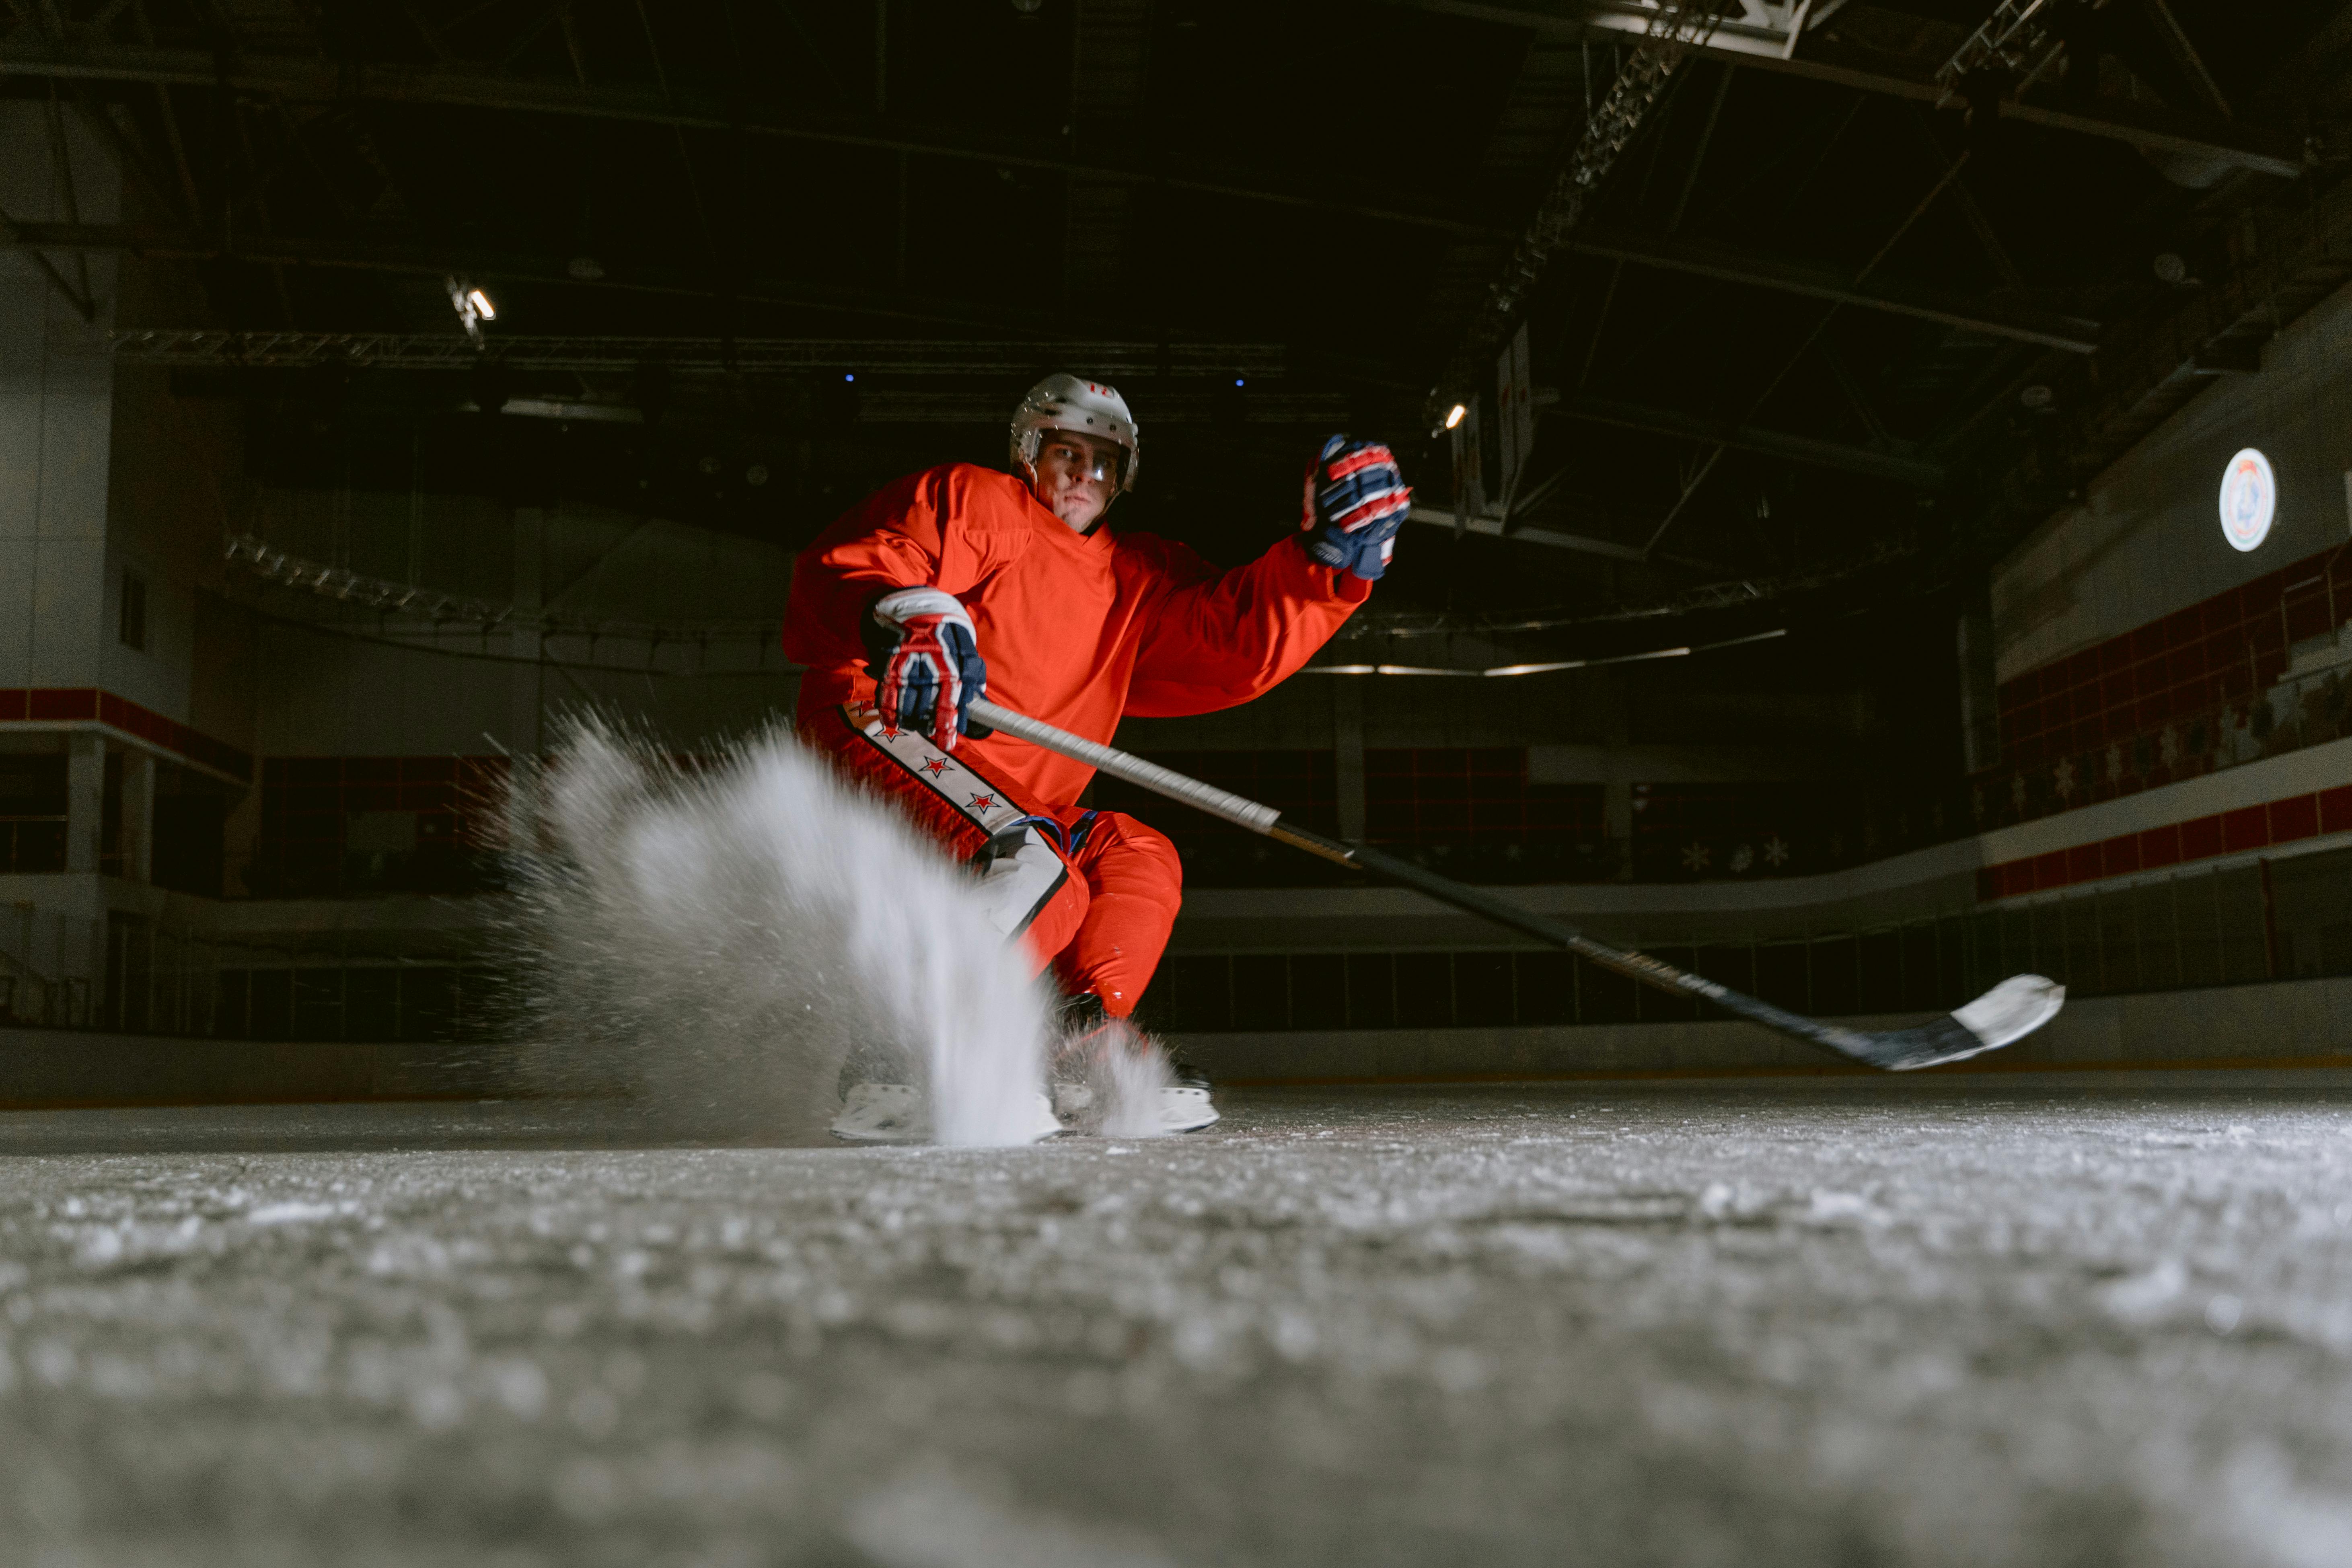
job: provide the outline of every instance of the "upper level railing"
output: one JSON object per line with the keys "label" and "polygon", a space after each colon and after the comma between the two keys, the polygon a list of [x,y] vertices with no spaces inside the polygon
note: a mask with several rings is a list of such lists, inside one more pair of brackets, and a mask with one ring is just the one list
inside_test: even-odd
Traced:
{"label": "upper level railing", "polygon": [[[1628,929],[1604,932],[1672,963],[1811,1016],[1952,1008],[2013,973],[2042,973],[2082,997],[2352,974],[2352,848],[2199,869],[1867,928],[1692,945]],[[517,1037],[512,986],[488,930],[319,932],[259,941],[228,941],[187,929],[119,916],[99,931],[24,931],[0,920],[0,952],[42,939],[60,952],[87,936],[105,963],[95,978],[59,979],[0,962],[1,1022],[256,1040],[496,1041]],[[1165,961],[1141,1004],[1144,1023],[1168,1032],[1635,1024],[1713,1016],[1700,1004],[1643,988],[1553,950],[1489,947],[1401,951],[1270,951],[1177,953]]]}
{"label": "upper level railing", "polygon": [[[1612,933],[1664,960],[1811,1016],[1927,1012],[1957,1007],[2012,973],[2038,973],[2062,982],[2076,998],[2352,974],[2352,849],[2268,862],[2179,872],[2140,882],[1803,938],[1682,944],[1645,941],[1638,931]],[[1141,1004],[1144,1022],[1165,1032],[1204,1032],[1627,1024],[1720,1017],[1704,1005],[1643,987],[1555,951],[1492,949],[1444,951],[1196,953],[1169,959]],[[2294,1041],[2277,1041],[2274,1055],[2294,1055]]]}

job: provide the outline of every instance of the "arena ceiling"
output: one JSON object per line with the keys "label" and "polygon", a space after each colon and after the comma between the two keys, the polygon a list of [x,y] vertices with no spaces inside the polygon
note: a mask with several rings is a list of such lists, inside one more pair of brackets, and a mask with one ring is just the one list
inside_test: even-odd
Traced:
{"label": "arena ceiling", "polygon": [[[0,235],[81,306],[76,257],[125,251],[174,263],[203,285],[172,305],[126,300],[124,357],[170,363],[182,392],[246,399],[257,468],[295,480],[369,472],[405,488],[427,427],[432,481],[614,500],[795,542],[871,484],[948,457],[995,460],[1010,398],[1043,369],[1091,369],[1129,391],[1151,454],[1125,518],[1230,559],[1278,526],[1312,435],[1346,425],[1397,442],[1427,503],[1387,605],[1395,615],[1577,620],[1638,610],[1719,611],[1740,599],[1950,590],[2211,378],[2252,369],[2265,338],[2352,274],[2352,9],[2338,0],[1735,0],[1709,17],[1626,0],[1423,0],[1270,6],[1229,0],[0,0],[0,89],[110,142],[133,176],[116,221],[5,219]],[[1496,395],[1495,353],[1525,327],[1537,409],[1526,463],[1457,539],[1445,410]],[[495,299],[478,349],[459,331],[449,279]],[[1657,90],[1630,104],[1619,73],[1648,68]]]}

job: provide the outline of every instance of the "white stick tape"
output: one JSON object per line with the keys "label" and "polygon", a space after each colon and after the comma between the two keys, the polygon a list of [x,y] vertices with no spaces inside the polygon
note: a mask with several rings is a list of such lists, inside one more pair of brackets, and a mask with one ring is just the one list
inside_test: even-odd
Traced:
{"label": "white stick tape", "polygon": [[1080,737],[980,698],[971,703],[969,715],[974,721],[1059,754],[1087,763],[1103,773],[1177,800],[1263,836],[1270,832],[1281,814],[1275,809],[1214,787],[1113,748]]}

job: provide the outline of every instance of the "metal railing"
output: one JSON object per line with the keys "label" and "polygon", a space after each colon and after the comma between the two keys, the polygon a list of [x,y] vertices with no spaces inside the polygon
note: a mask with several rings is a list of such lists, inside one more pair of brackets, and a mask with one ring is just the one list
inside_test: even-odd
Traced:
{"label": "metal railing", "polygon": [[[1793,937],[1694,941],[1609,931],[1673,963],[1813,1016],[1952,1008],[2016,972],[2042,973],[2085,997],[2352,974],[2352,848],[2168,874],[1892,924]],[[119,915],[104,929],[84,932],[24,908],[0,913],[0,1022],[259,1041],[497,1039],[511,1017],[511,979],[487,929],[397,932],[362,931],[241,942]],[[1626,1024],[1708,1017],[1702,1005],[1641,988],[1556,951],[1496,948],[1437,951],[1178,953],[1166,960],[1141,1004],[1146,1024],[1171,1032]],[[27,961],[28,952],[69,955],[86,949],[105,958],[94,975]]]}
{"label": "metal railing", "polygon": [[478,1038],[493,1032],[502,986],[488,939],[479,930],[285,933],[260,940],[224,938],[194,926],[117,913],[101,924],[18,906],[0,911],[0,1025],[233,1039],[383,1040]]}
{"label": "metal railing", "polygon": [[[1630,945],[1778,1005],[1815,1016],[1941,1010],[1959,1005],[2013,973],[2038,973],[2064,984],[2074,996],[2159,992],[2352,973],[2352,849],[2179,873],[2164,877],[1857,931],[1751,941],[1653,941],[1627,932]],[[1559,952],[1521,948],[1431,952],[1178,954],[1166,962],[1141,1005],[1146,1024],[1171,1032],[1583,1025],[1682,1021],[1717,1016],[1702,1005],[1637,986]]]}

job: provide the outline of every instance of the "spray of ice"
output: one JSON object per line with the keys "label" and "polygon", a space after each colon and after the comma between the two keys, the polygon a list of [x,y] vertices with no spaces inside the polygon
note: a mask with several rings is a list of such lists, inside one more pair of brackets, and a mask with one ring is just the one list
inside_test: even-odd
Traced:
{"label": "spray of ice", "polygon": [[625,1094],[670,1133],[818,1143],[835,1108],[840,1068],[854,1050],[872,1075],[928,1085],[936,1142],[970,1146],[1027,1142],[1045,1072],[1045,1001],[1015,953],[986,922],[969,881],[889,810],[853,791],[781,727],[735,745],[700,768],[686,767],[646,740],[593,717],[572,721],[551,764],[518,774],[507,817],[520,882],[516,944],[530,1012],[525,1026],[554,1089]]}
{"label": "spray of ice", "polygon": [[[1077,1069],[1087,1090],[1076,1123],[1079,1131],[1106,1137],[1129,1139],[1160,1136],[1165,1132],[1160,1102],[1161,1091],[1173,1082],[1173,1074],[1160,1042],[1127,1026],[1114,1026],[1078,1054]],[[1059,1066],[1066,1070],[1072,1065],[1066,1057]]]}

